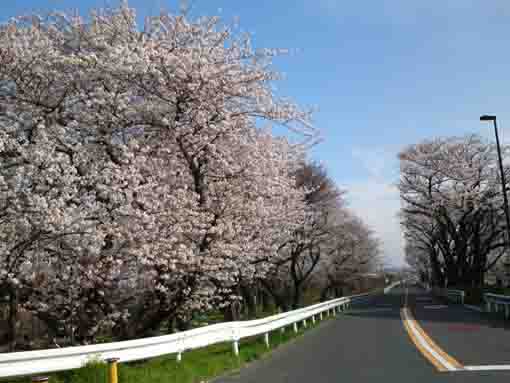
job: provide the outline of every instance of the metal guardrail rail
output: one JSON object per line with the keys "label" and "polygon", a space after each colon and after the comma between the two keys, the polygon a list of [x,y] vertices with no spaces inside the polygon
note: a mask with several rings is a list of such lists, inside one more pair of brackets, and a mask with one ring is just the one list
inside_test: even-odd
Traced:
{"label": "metal guardrail rail", "polygon": [[[502,307],[504,311],[505,318],[508,319],[510,318],[510,296],[490,293],[483,294],[483,299],[485,303],[487,313],[497,313],[500,311],[500,307]],[[465,292],[461,290],[447,289],[434,287],[432,292],[436,295],[442,296],[447,298],[448,300],[465,305]],[[483,312],[483,308],[477,308],[477,310]],[[475,307],[473,306],[468,306],[469,307]]]}
{"label": "metal guardrail rail", "polygon": [[434,287],[432,290],[435,295],[441,296],[447,299],[448,301],[461,304],[464,305],[465,299],[465,292],[461,290],[460,290],[441,288]]}
{"label": "metal guardrail rail", "polygon": [[384,294],[386,294],[392,289],[397,286],[401,284],[401,281],[396,281],[398,282],[395,282],[385,288],[384,289]]}
{"label": "metal guardrail rail", "polygon": [[[483,295],[486,305],[486,309],[488,313],[494,312],[498,313],[498,306],[504,306],[505,318],[509,319],[510,315],[510,296],[495,294],[487,293]],[[491,309],[494,304],[494,310]]]}
{"label": "metal guardrail rail", "polygon": [[[314,323],[318,316],[321,320],[324,314],[330,315],[350,307],[351,303],[374,297],[374,293],[368,293],[340,298],[260,319],[247,321],[226,322],[207,326],[169,335],[117,342],[53,349],[19,352],[0,354],[0,378],[39,374],[79,368],[92,360],[106,361],[110,359],[116,359],[120,362],[126,362],[146,359],[169,354],[177,354],[177,360],[181,360],[181,355],[186,351],[222,342],[232,342],[234,354],[239,355],[239,341],[244,338],[263,334],[268,345],[270,331],[292,326],[297,333],[297,325],[300,321],[306,328],[306,320],[311,319]],[[399,283],[384,289],[385,293]]]}

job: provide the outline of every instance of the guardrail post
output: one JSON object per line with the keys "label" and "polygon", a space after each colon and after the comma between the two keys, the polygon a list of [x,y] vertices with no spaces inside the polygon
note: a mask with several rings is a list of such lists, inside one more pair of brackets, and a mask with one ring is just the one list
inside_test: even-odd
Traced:
{"label": "guardrail post", "polygon": [[487,312],[490,313],[491,313],[491,305],[490,301],[487,301]]}
{"label": "guardrail post", "polygon": [[285,330],[285,327],[284,326],[280,328],[280,333],[283,334],[284,334]]}
{"label": "guardrail post", "polygon": [[315,324],[316,320],[315,319],[315,315],[312,315],[312,324]]}
{"label": "guardrail post", "polygon": [[180,347],[176,356],[176,360],[178,364],[179,363],[182,361],[182,353],[184,350],[184,335],[181,334],[178,340],[178,343]]}
{"label": "guardrail post", "polygon": [[232,346],[234,355],[237,357],[239,356],[239,340],[237,334],[236,328],[233,328],[232,331]]}
{"label": "guardrail post", "polygon": [[461,304],[464,305],[465,301],[465,293],[466,292],[462,291],[461,296]]}
{"label": "guardrail post", "polygon": [[264,336],[264,342],[267,349],[271,348],[270,347],[269,340],[269,333],[265,333]]}
{"label": "guardrail post", "polygon": [[239,344],[238,340],[234,340],[232,345],[233,347],[233,352],[236,357],[240,356],[239,355]]}
{"label": "guardrail post", "polygon": [[510,315],[509,305],[507,303],[505,306],[505,319],[508,319]]}
{"label": "guardrail post", "polygon": [[120,358],[109,358],[105,360],[108,364],[109,373],[108,375],[109,379],[109,383],[118,383],[118,371],[117,366],[119,359]]}
{"label": "guardrail post", "polygon": [[49,381],[49,377],[45,376],[34,376],[36,377],[32,377],[31,380],[32,383],[47,383]]}
{"label": "guardrail post", "polygon": [[294,322],[293,325],[293,329],[296,334],[298,331],[297,322]]}
{"label": "guardrail post", "polygon": [[303,327],[306,328],[307,326],[307,324],[306,319],[303,319],[302,324],[303,322]]}
{"label": "guardrail post", "polygon": [[321,311],[319,315],[321,322],[323,319],[323,314]]}

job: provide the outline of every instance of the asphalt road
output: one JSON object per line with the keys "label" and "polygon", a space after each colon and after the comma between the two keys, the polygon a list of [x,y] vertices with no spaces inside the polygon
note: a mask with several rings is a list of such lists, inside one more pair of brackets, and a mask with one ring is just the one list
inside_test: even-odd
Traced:
{"label": "asphalt road", "polygon": [[446,304],[431,296],[420,289],[409,289],[414,291],[409,297],[409,305],[413,307],[414,316],[429,336],[446,352],[464,365],[510,365],[510,321],[504,321],[502,315],[493,316],[468,309],[460,305]]}
{"label": "asphalt road", "polygon": [[489,321],[482,314],[458,307],[443,304],[416,286],[394,288],[389,294],[378,296],[370,301],[355,305],[348,311],[312,330],[294,341],[275,350],[269,357],[251,364],[232,375],[218,379],[214,383],[255,383],[312,382],[321,383],[344,382],[411,382],[415,383],[444,381],[449,382],[507,382],[510,378],[510,371],[474,371],[440,372],[426,359],[411,340],[403,325],[400,311],[406,302],[422,327],[444,350],[465,364],[503,364],[507,359],[510,365],[510,331]]}

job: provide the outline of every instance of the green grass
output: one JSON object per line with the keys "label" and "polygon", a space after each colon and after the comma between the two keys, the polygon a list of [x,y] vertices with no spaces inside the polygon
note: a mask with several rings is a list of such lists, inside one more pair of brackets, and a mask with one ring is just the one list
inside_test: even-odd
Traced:
{"label": "green grass", "polygon": [[[317,322],[314,326],[309,319],[306,330],[301,327],[296,335],[291,328],[287,328],[282,335],[278,329],[270,334],[270,350],[266,349],[262,335],[254,338],[241,340],[239,347],[240,354],[238,358],[233,355],[231,343],[223,343],[183,353],[181,362],[177,363],[174,355],[155,358],[147,361],[119,364],[119,383],[198,383],[237,370],[243,365],[261,358],[280,345],[300,336],[305,332],[330,318],[326,318],[321,322]],[[49,383],[107,383],[107,367],[104,363],[94,362],[80,369],[51,374]],[[6,380],[15,383],[26,383],[31,382],[29,378],[14,379]]]}

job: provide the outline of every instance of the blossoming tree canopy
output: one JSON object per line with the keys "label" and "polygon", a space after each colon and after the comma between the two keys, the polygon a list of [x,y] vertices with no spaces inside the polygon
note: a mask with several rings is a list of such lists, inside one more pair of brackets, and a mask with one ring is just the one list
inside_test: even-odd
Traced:
{"label": "blossoming tree canopy", "polygon": [[[253,50],[248,36],[236,34],[214,17],[192,21],[168,13],[148,18],[142,29],[136,23],[136,13],[125,4],[116,9],[92,12],[87,19],[62,13],[16,18],[0,28],[0,285],[14,299],[55,327],[63,324],[73,326],[81,339],[93,336],[102,326],[119,327],[134,311],[129,307],[143,305],[141,325],[151,329],[170,317],[209,307],[219,298],[224,299],[236,282],[263,276],[269,259],[305,219],[305,191],[296,186],[295,175],[305,158],[304,144],[317,137],[308,113],[289,101],[276,97],[270,84],[279,78],[269,63],[278,50]],[[293,144],[257,127],[260,120],[282,125],[303,137],[302,144]]]}
{"label": "blossoming tree canopy", "polygon": [[[406,250],[413,261],[419,260],[419,251],[426,251],[430,257],[428,264],[432,267],[434,283],[441,285],[471,284],[482,285],[484,272],[492,268],[500,257],[504,254],[505,246],[501,187],[498,174],[496,148],[481,137],[473,135],[462,137],[454,137],[442,139],[428,140],[409,147],[400,154],[401,167],[400,192],[403,201],[402,220],[406,239],[415,246],[407,246]],[[418,262],[422,267],[425,262]]]}

